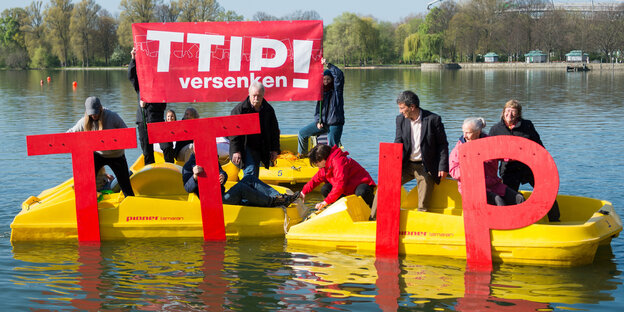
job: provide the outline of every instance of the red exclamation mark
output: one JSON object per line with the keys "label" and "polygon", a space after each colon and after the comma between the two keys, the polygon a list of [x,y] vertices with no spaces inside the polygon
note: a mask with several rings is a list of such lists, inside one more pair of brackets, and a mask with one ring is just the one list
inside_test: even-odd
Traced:
{"label": "red exclamation mark", "polygon": [[[294,73],[298,73],[307,74],[309,73],[312,50],[313,41],[305,40],[293,40],[293,53],[294,69]],[[293,78],[293,88],[308,88],[308,79],[301,79]]]}

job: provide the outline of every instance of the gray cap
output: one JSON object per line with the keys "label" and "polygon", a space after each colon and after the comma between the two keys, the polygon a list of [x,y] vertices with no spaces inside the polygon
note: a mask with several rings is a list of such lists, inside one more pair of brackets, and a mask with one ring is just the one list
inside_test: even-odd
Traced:
{"label": "gray cap", "polygon": [[93,96],[86,98],[85,104],[86,114],[89,115],[96,115],[100,114],[102,107],[99,98]]}

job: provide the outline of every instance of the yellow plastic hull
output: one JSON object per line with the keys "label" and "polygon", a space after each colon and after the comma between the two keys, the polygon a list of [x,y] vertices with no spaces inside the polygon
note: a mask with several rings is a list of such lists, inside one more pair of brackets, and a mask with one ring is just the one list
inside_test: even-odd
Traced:
{"label": "yellow plastic hull", "polygon": [[[491,231],[492,254],[494,262],[517,263],[537,265],[574,266],[591,263],[599,245],[608,245],[613,237],[617,237],[622,229],[621,220],[609,202],[588,198],[560,195],[558,201],[561,211],[562,223],[549,223],[544,219],[532,225],[520,229]],[[428,256],[441,256],[466,259],[465,238],[460,196],[456,191],[456,181],[446,180],[434,194],[434,208],[429,212],[420,212],[414,209],[417,198],[416,190],[402,196],[402,203],[400,229],[399,253],[405,255]],[[335,249],[352,250],[365,253],[375,253],[376,221],[367,221],[371,210],[359,197],[350,196],[340,200],[319,214],[300,224],[292,227],[286,236],[289,245],[307,245]]]}
{"label": "yellow plastic hull", "polygon": [[[186,193],[183,188],[179,167],[170,164],[158,163],[144,170],[141,157],[131,168],[137,172],[132,175],[131,182],[136,196],[125,198],[122,193],[102,194],[98,204],[101,240],[112,240],[128,238],[157,238],[203,237],[203,233],[200,203],[196,195]],[[37,196],[31,196],[22,205],[22,209],[11,224],[11,242],[26,241],[77,239],[76,211],[72,178],[55,187],[44,191]],[[300,222],[304,207],[299,201],[285,208],[279,207],[256,207],[236,205],[224,205],[224,222],[227,237],[276,237],[283,236],[289,227]],[[286,188],[273,186],[281,193],[291,192]],[[229,181],[225,186],[230,187],[235,183]]]}

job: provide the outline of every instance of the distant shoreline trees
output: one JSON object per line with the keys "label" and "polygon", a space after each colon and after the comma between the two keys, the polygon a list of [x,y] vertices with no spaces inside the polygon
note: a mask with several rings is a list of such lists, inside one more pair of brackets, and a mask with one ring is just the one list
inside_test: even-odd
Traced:
{"label": "distant shoreline trees", "polygon": [[[541,50],[548,55],[549,61],[562,61],[570,50],[582,50],[590,54],[591,59],[612,62],[621,60],[624,49],[624,4],[614,5],[609,9],[594,13],[565,11],[554,8],[550,0],[472,0],[459,2],[447,0],[425,14],[411,15],[396,23],[379,21],[373,17],[344,12],[324,28],[324,54],[329,60],[347,66],[398,64],[418,64],[424,62],[479,62],[487,52],[497,52],[501,61],[522,61],[529,50]],[[113,16],[93,0],[52,0],[44,7],[41,0],[36,0],[26,7],[6,9],[0,15],[0,68],[20,69],[65,67],[120,66],[128,63],[132,40],[131,23],[158,22],[221,21],[243,21],[244,17],[233,11],[227,11],[215,0],[121,0],[119,16]],[[277,17],[265,12],[257,12],[250,20],[311,20],[321,19],[316,10],[294,12],[285,16]]]}

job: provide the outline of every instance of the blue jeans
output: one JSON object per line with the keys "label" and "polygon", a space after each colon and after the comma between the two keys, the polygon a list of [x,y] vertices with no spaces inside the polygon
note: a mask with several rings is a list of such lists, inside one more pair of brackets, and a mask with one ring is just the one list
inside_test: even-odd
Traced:
{"label": "blue jeans", "polygon": [[237,205],[241,204],[250,206],[269,207],[273,202],[273,198],[279,195],[279,192],[258,179],[251,176],[245,176],[244,178],[232,187],[224,194],[222,199],[224,204]]}
{"label": "blue jeans", "polygon": [[281,195],[278,191],[262,181],[256,177],[252,176],[244,176],[239,183],[243,183],[258,191],[259,192],[268,196],[275,197]]}
{"label": "blue jeans", "polygon": [[244,173],[244,177],[250,176],[254,176],[255,178],[259,178],[260,162],[260,158],[261,160],[260,154],[256,151],[247,148],[244,154],[243,165],[242,169]]}
{"label": "blue jeans", "polygon": [[325,125],[322,129],[318,129],[316,121],[301,128],[298,134],[298,153],[303,155],[308,152],[308,140],[310,136],[314,136],[326,133],[328,133],[328,142],[329,146],[340,145],[341,136],[343,131],[343,125],[330,125],[332,126]]}

